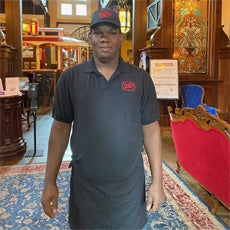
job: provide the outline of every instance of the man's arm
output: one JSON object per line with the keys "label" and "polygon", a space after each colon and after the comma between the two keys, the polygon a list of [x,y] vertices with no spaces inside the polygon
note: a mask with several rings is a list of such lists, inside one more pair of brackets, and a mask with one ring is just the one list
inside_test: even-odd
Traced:
{"label": "man's arm", "polygon": [[160,129],[158,121],[157,121],[150,124],[146,125],[143,126],[144,139],[144,147],[149,159],[151,173],[152,175],[152,181],[150,185],[148,190],[147,205],[146,207],[148,211],[153,212],[157,210],[164,201],[165,197],[164,191],[163,188],[163,180],[162,163],[161,142],[161,138]]}
{"label": "man's arm", "polygon": [[60,122],[56,120],[53,121],[53,122],[49,139],[48,151],[48,155],[46,167],[45,182],[41,199],[41,201],[44,211],[49,217],[54,218],[57,212],[58,206],[58,189],[56,183],[57,176],[59,171],[63,156],[68,145],[71,127],[71,124]]}

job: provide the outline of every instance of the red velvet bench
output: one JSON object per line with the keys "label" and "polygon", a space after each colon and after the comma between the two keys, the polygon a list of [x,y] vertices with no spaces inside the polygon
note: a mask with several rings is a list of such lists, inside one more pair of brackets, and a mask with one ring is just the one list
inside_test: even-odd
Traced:
{"label": "red velvet bench", "polygon": [[186,171],[195,179],[212,195],[213,201],[212,209],[211,210],[213,214],[217,212],[218,204],[217,199],[229,209],[230,207],[230,131],[230,125],[225,121],[208,113],[201,105],[196,108],[175,108],[175,112],[169,105],[168,109],[172,134],[178,161],[178,165],[177,172],[179,173],[181,165],[185,171]]}

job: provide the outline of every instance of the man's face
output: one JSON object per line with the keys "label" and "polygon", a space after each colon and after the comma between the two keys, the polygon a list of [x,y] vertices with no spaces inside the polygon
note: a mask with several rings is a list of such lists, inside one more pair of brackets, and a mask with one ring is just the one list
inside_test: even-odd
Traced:
{"label": "man's face", "polygon": [[89,35],[89,40],[92,46],[94,53],[95,57],[100,61],[104,63],[107,63],[111,61],[118,56],[120,51],[120,47],[123,41],[123,36],[120,32],[119,28],[114,28],[108,25],[101,25],[99,26],[94,28],[93,27],[91,32]]}

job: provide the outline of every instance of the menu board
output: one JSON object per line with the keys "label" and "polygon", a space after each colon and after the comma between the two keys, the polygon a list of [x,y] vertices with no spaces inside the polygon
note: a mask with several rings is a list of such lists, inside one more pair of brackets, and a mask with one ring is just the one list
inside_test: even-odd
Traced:
{"label": "menu board", "polygon": [[160,99],[179,99],[179,95],[178,68],[178,64],[176,59],[150,59],[150,75],[154,83],[156,90],[157,98]]}

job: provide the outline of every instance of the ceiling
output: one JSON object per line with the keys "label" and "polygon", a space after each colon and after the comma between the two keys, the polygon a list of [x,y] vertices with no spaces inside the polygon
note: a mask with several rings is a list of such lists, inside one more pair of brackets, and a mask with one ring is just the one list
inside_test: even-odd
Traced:
{"label": "ceiling", "polygon": [[[43,15],[46,13],[48,13],[48,0],[22,0],[22,14],[32,14]],[[119,1],[124,1],[122,0],[107,0],[107,7],[112,8],[117,5]],[[5,13],[5,0],[0,0],[0,13]],[[132,3],[132,0],[127,0],[127,5],[131,7]]]}
{"label": "ceiling", "polygon": [[[44,15],[46,11],[47,12],[48,12],[47,7],[48,0],[22,0],[22,14],[31,14]],[[0,13],[5,13],[5,0],[0,0]]]}

